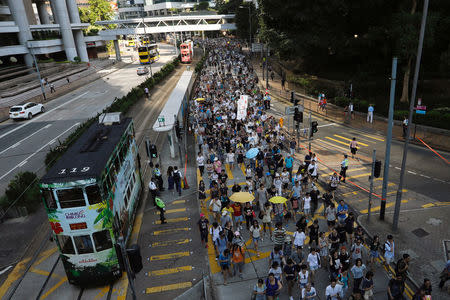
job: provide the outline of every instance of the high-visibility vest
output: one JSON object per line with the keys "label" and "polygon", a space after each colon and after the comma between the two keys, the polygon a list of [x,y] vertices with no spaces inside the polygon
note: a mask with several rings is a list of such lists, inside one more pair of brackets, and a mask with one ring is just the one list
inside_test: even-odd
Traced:
{"label": "high-visibility vest", "polygon": [[156,205],[160,208],[165,208],[165,204],[160,198],[156,197],[155,199]]}
{"label": "high-visibility vest", "polygon": [[349,161],[347,158],[343,160],[342,163],[342,167],[348,167]]}

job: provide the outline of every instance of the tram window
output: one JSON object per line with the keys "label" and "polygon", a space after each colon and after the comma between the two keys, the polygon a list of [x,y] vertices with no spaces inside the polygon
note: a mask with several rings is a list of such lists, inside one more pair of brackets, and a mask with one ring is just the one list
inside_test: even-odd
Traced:
{"label": "tram window", "polygon": [[102,230],[104,231],[94,232],[93,234],[93,238],[95,246],[97,252],[100,251],[112,248],[111,234],[109,230]]}
{"label": "tram window", "polygon": [[71,188],[73,189],[68,189],[58,190],[56,191],[61,208],[69,208],[76,207],[85,206],[86,204],[84,197],[83,190],[80,188]]}
{"label": "tram window", "polygon": [[94,252],[93,247],[92,241],[90,235],[84,235],[80,236],[74,236],[74,239],[78,254],[83,254],[92,253]]}
{"label": "tram window", "polygon": [[43,190],[42,193],[46,204],[48,209],[56,209],[57,207],[56,200],[53,194],[53,191],[51,190]]}
{"label": "tram window", "polygon": [[57,240],[62,253],[65,254],[75,254],[75,251],[72,240],[70,236],[62,235],[56,235]]}
{"label": "tram window", "polygon": [[101,196],[99,187],[96,185],[89,185],[91,186],[86,186],[86,188],[85,189],[89,204],[91,205],[102,202],[102,198]]}

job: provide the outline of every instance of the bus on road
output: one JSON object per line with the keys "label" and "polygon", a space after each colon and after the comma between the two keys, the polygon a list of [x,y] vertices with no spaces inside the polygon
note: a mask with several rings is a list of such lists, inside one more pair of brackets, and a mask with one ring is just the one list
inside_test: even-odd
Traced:
{"label": "bus on road", "polygon": [[191,63],[193,59],[193,45],[192,41],[187,41],[180,44],[181,63]]}
{"label": "bus on road", "polygon": [[159,60],[160,56],[157,44],[151,44],[147,46],[142,46],[138,48],[138,52],[139,56],[140,64],[149,64]]}
{"label": "bus on road", "polygon": [[132,118],[121,118],[120,112],[100,115],[99,121],[90,126],[79,138],[48,171],[39,184],[51,227],[59,250],[61,259],[69,282],[80,286],[109,283],[120,277],[122,273],[120,251],[116,241],[122,236],[126,242],[130,236],[142,187],[139,158]]}

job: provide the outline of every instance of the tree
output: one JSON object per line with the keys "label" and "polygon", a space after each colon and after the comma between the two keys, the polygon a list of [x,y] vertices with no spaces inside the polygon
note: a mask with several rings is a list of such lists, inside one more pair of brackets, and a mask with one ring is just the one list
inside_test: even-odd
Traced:
{"label": "tree", "polygon": [[25,206],[29,212],[35,211],[41,202],[41,197],[38,184],[38,179],[36,174],[32,172],[19,172],[10,182],[5,192],[9,205],[13,204],[16,206]]}
{"label": "tree", "polygon": [[250,38],[250,20],[251,22],[252,39],[254,39],[259,25],[258,16],[257,10],[253,3],[245,3],[242,5],[238,6],[235,12],[235,22],[237,29],[236,33],[238,37],[247,40]]}
{"label": "tree", "polygon": [[198,11],[207,10],[209,7],[209,2],[203,1],[198,4],[195,4],[194,6],[194,10]]}
{"label": "tree", "polygon": [[89,7],[85,8],[86,7],[80,7],[78,8],[80,16],[81,21],[84,23],[89,23],[94,26],[96,21],[111,20],[114,15],[111,5],[108,0],[88,0]]}

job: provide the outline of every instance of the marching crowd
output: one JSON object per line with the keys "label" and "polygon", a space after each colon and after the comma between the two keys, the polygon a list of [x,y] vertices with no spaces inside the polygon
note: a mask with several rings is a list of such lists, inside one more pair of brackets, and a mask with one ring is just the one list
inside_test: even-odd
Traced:
{"label": "marching crowd", "polygon": [[[367,242],[362,227],[355,227],[355,217],[343,200],[335,203],[334,192],[340,183],[345,181],[345,172],[348,166],[348,156],[344,157],[340,174],[335,173],[327,179],[327,192],[321,195],[317,186],[318,174],[318,162],[314,153],[308,152],[300,162],[293,156],[300,151],[295,139],[289,139],[276,119],[268,113],[271,100],[269,93],[258,88],[258,79],[254,72],[248,56],[244,54],[238,41],[223,38],[210,40],[204,45],[208,54],[191,102],[190,127],[195,131],[198,147],[197,164],[203,179],[199,184],[198,191],[202,206],[209,208],[212,218],[201,214],[198,224],[203,245],[208,248],[208,237],[212,239],[217,261],[221,268],[226,285],[230,276],[241,276],[248,250],[242,235],[246,229],[253,243],[252,252],[259,256],[258,244],[268,238],[274,245],[268,261],[267,277],[258,279],[253,292],[253,299],[277,299],[282,290],[286,290],[290,298],[317,299],[319,294],[331,300],[348,298],[357,299],[373,299],[374,283],[373,279],[376,262],[382,251],[388,265],[394,259],[395,243],[392,236],[388,236],[385,242],[376,236]],[[387,290],[388,299],[403,299],[404,283],[410,258],[406,253],[397,264],[396,276],[390,280]],[[231,170],[242,167],[247,182],[241,186],[235,182],[231,187],[225,167],[226,163]],[[317,272],[327,272],[329,281],[325,291],[318,292],[314,285]],[[325,208],[321,214],[327,222],[328,227],[320,226],[316,217],[320,200]],[[244,116],[237,105],[241,95],[248,95],[248,104]],[[231,195],[242,191],[250,195],[249,200],[231,201]],[[287,224],[294,222],[296,229],[292,236],[286,230]],[[421,294],[431,294],[431,285],[425,282]],[[351,145],[356,148],[357,144],[354,140]],[[363,246],[368,243],[369,250]]]}

